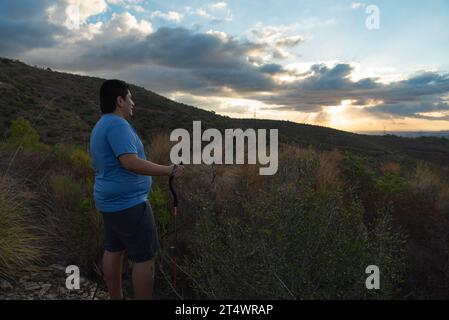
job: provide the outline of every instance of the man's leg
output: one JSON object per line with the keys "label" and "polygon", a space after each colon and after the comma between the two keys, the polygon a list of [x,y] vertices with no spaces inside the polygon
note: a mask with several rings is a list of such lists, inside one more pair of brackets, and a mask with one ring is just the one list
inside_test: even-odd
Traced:
{"label": "man's leg", "polygon": [[153,288],[154,286],[155,262],[155,258],[144,262],[134,263],[132,274],[133,287],[134,291],[134,300],[148,300],[152,299]]}
{"label": "man's leg", "polygon": [[124,251],[112,252],[105,250],[103,257],[103,272],[104,276],[108,289],[110,299],[115,300],[119,300],[123,299],[122,286],[122,271],[123,263]]}

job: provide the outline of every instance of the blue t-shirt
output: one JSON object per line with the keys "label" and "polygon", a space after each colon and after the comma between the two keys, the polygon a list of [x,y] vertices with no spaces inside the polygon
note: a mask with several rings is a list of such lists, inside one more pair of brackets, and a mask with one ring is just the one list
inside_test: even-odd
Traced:
{"label": "blue t-shirt", "polygon": [[95,173],[95,179],[93,195],[96,208],[102,212],[110,212],[123,210],[139,204],[146,201],[151,188],[152,181],[152,177],[138,174],[132,172],[123,168],[118,158],[121,154],[137,154],[139,158],[146,159],[143,145],[134,129],[127,120],[112,113],[103,114],[91,132],[90,141],[90,153]]}

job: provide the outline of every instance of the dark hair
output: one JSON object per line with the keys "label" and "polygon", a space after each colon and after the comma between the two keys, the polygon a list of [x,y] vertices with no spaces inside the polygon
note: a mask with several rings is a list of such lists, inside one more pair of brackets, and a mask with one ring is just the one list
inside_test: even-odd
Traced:
{"label": "dark hair", "polygon": [[100,89],[100,107],[103,114],[108,113],[112,113],[116,109],[116,105],[117,97],[120,96],[125,99],[128,93],[129,87],[124,81],[113,79],[115,80],[106,80],[102,85]]}

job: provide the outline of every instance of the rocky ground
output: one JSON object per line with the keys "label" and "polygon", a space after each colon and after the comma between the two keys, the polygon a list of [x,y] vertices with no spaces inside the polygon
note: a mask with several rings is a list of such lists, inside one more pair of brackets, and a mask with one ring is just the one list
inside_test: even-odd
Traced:
{"label": "rocky ground", "polygon": [[74,289],[70,290],[66,288],[65,283],[68,275],[65,272],[66,268],[62,265],[54,264],[47,267],[39,267],[39,269],[23,273],[17,280],[7,280],[0,278],[0,300],[103,300],[108,299],[107,293],[96,283],[82,277],[80,279],[80,289]]}

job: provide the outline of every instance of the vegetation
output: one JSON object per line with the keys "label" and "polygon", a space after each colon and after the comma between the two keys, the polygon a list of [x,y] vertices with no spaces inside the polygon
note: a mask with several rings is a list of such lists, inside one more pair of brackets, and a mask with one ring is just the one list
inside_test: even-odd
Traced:
{"label": "vegetation", "polygon": [[[449,148],[448,139],[406,139],[395,137],[367,137],[329,129],[283,122],[231,119],[176,103],[137,87],[131,87],[137,103],[143,107],[136,116],[136,127],[143,139],[150,160],[167,164],[171,144],[166,133],[173,127],[191,128],[191,119],[202,120],[204,128],[214,126],[220,129],[234,127],[280,128],[281,141],[278,173],[273,176],[259,176],[257,165],[190,165],[177,185],[180,198],[177,239],[179,269],[178,290],[185,298],[238,299],[254,298],[295,299],[412,299],[449,298]],[[31,266],[56,262],[79,265],[83,275],[100,280],[99,263],[102,252],[102,220],[93,203],[92,192],[94,177],[87,144],[90,130],[97,119],[96,95],[101,79],[76,76],[32,68],[18,62],[2,59],[0,63],[0,93],[1,103],[5,110],[0,120],[4,134],[0,149],[0,277],[16,277],[21,270]],[[174,240],[171,200],[165,177],[154,177],[149,200],[154,210],[162,248],[157,270],[170,275],[170,246]],[[378,265],[381,272],[381,290],[365,289],[366,270],[367,265]],[[175,298],[174,293],[162,273],[158,271],[157,290],[162,298]]]}
{"label": "vegetation", "polygon": [[29,223],[30,213],[26,205],[26,193],[19,191],[15,182],[4,175],[0,183],[0,277],[12,277],[20,270],[28,269],[35,264],[41,262],[44,257],[45,239],[40,233],[38,229]]}

